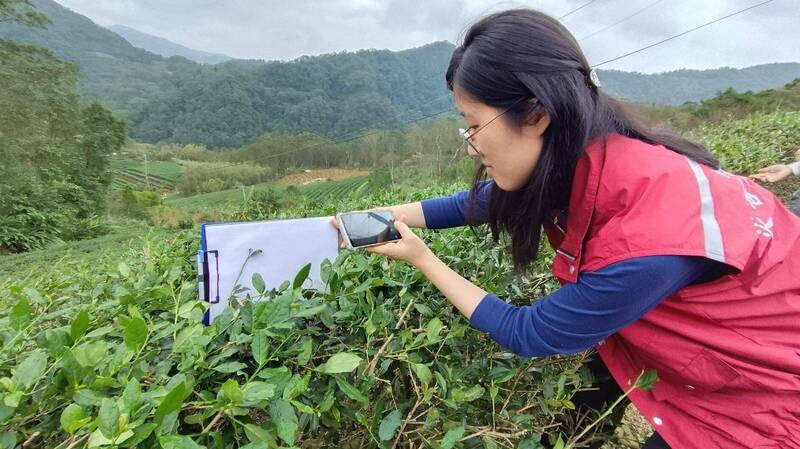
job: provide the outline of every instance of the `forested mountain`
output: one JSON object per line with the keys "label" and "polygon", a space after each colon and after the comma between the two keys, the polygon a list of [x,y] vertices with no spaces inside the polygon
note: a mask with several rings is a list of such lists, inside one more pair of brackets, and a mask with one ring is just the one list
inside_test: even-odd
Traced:
{"label": "forested mountain", "polygon": [[134,46],[165,57],[177,56],[181,56],[198,63],[205,64],[215,64],[233,59],[225,55],[205,52],[186,47],[164,38],[152,35],[123,25],[115,24],[108,28],[124,38]]}
{"label": "forested mountain", "polygon": [[[118,35],[49,0],[33,0],[37,8],[51,18],[52,24],[44,30],[11,23],[0,23],[0,37],[45,46],[62,58],[75,61],[80,68],[80,91],[87,99],[99,99],[117,114],[127,118],[132,138],[145,142],[201,143],[211,147],[233,147],[243,145],[253,137],[269,131],[292,132],[309,131],[335,138],[345,138],[362,129],[399,127],[452,107],[444,81],[444,73],[453,45],[445,41],[405,51],[371,50],[299,58],[291,62],[234,60],[211,66],[198,64],[179,56],[166,58],[135,47]],[[759,65],[745,69],[683,70],[653,75],[600,70],[603,88],[613,95],[637,102],[675,104],[705,99],[731,87],[739,91],[758,90],[781,86],[800,76],[800,63]]]}
{"label": "forested mountain", "polygon": [[599,71],[603,86],[613,95],[635,102],[668,105],[680,105],[686,102],[697,102],[711,98],[717,94],[732,88],[739,92],[756,92],[773,88],[779,88],[800,77],[800,63],[774,63],[753,66],[741,69],[727,67],[707,70],[689,70],[685,69],[655,74],[644,74],[632,72],[612,71]]}

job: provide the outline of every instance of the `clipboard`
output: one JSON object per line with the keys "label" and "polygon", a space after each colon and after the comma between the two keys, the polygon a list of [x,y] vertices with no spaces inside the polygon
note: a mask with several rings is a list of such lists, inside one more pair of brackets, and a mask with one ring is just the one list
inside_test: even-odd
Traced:
{"label": "clipboard", "polygon": [[321,280],[320,267],[324,260],[334,261],[339,254],[338,241],[338,232],[330,223],[330,217],[241,222],[202,223],[200,230],[200,248],[197,254],[198,284],[199,299],[210,304],[203,317],[203,324],[208,325],[228,307],[230,297],[236,287],[255,291],[252,284],[252,275],[257,272],[262,276],[268,289],[276,288],[286,281],[291,281],[300,269],[310,263],[312,268],[302,288],[327,292],[327,285]]}

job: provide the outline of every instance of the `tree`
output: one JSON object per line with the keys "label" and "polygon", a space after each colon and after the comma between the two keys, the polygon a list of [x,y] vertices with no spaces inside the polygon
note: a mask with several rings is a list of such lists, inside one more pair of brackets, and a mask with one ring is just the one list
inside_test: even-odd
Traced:
{"label": "tree", "polygon": [[30,26],[43,27],[50,23],[49,19],[44,15],[36,11],[29,0],[0,0],[0,22],[18,22]]}
{"label": "tree", "polygon": [[[125,138],[125,124],[98,103],[82,106],[77,91],[77,68],[75,64],[59,60],[49,50],[0,39],[0,85],[4,86],[0,99],[0,191],[0,208],[3,212],[0,222],[0,250],[23,251],[39,247],[47,243],[79,234],[84,220],[102,211],[102,199],[108,184],[108,154],[119,149]],[[0,0],[0,20],[13,20],[37,24],[35,11],[25,10],[31,6],[27,1]]]}

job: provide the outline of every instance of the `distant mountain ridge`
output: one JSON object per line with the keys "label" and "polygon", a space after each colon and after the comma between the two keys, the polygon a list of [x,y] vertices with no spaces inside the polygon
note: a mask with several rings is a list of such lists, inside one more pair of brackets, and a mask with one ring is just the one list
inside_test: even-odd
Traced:
{"label": "distant mountain ridge", "polygon": [[800,77],[800,63],[772,63],[740,68],[725,67],[703,70],[684,69],[654,74],[646,74],[613,70],[598,71],[604,88],[612,95],[634,102],[660,104],[677,106],[687,102],[697,102],[710,98],[723,91],[732,88],[740,92],[755,91],[781,87]]}
{"label": "distant mountain ridge", "polygon": [[[135,46],[118,34],[50,0],[32,0],[33,4],[53,21],[47,29],[30,28],[16,23],[0,23],[0,37],[46,47],[62,58],[75,61],[80,69],[80,91],[86,99],[98,99],[128,120],[131,137],[144,142],[202,143],[210,147],[236,147],[265,132],[312,132],[334,138],[351,135],[361,129],[403,127],[416,120],[448,110],[453,104],[444,81],[444,73],[454,46],[448,42],[438,42],[403,51],[370,50],[301,57],[289,62],[234,59],[213,65],[195,63],[184,56],[164,57]],[[744,92],[780,87],[800,76],[800,63],[775,63],[741,69],[683,70],[651,75],[610,70],[599,73],[604,90],[610,94],[631,101],[672,105],[709,98],[729,88]]]}
{"label": "distant mountain ridge", "polygon": [[149,34],[123,25],[116,24],[108,27],[112,31],[118,34],[124,38],[134,46],[165,57],[177,56],[181,56],[198,63],[205,64],[215,64],[234,59],[226,55],[206,52],[190,48],[173,42],[167,39]]}

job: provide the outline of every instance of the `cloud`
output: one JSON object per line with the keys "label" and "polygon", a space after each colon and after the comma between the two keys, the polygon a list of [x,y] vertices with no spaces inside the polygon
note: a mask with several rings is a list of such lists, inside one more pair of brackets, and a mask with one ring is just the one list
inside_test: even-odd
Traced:
{"label": "cloud", "polygon": [[[288,60],[301,56],[372,48],[405,49],[440,40],[457,41],[468,25],[487,13],[519,6],[533,7],[558,17],[583,5],[587,0],[539,0],[531,2],[472,0],[341,0],[293,2],[286,0],[172,0],[167,2],[154,0],[56,0],[65,6],[87,16],[102,25],[121,24],[168,39],[191,48],[247,59]],[[800,1],[776,1],[603,67],[635,71],[654,72],[686,68],[741,67],[764,63],[800,60],[800,29],[797,25]],[[687,0],[665,0],[653,6],[654,0],[597,0],[565,18],[563,23],[579,38],[612,24],[644,7],[651,6],[638,15],[581,42],[589,60],[597,63],[637,49],[750,5],[757,4],[759,0],[710,0],[702,2]]]}

